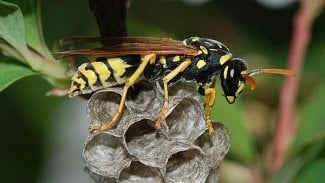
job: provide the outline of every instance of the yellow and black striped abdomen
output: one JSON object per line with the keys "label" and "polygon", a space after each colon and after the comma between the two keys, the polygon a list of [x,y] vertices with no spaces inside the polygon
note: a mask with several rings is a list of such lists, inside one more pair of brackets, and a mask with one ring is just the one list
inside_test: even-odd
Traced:
{"label": "yellow and black striped abdomen", "polygon": [[129,56],[127,57],[121,57],[111,58],[101,57],[94,60],[96,61],[89,63],[85,63],[79,66],[77,71],[72,78],[72,81],[69,93],[69,96],[74,96],[82,94],[86,94],[91,93],[100,89],[114,86],[124,84],[126,80],[130,77],[140,64],[140,56]]}

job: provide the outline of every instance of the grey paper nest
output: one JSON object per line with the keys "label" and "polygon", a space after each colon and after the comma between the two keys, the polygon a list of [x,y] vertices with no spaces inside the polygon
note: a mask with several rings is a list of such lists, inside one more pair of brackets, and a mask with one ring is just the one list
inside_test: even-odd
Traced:
{"label": "grey paper nest", "polygon": [[[220,123],[215,123],[215,132],[212,136],[208,136],[206,132],[206,124],[201,102],[194,96],[198,95],[194,86],[187,83],[179,83],[169,88],[170,95],[168,115],[162,129],[159,133],[155,130],[154,125],[159,114],[163,103],[163,96],[160,85],[155,83],[145,83],[141,82],[141,91],[134,97],[129,96],[125,106],[124,112],[119,122],[115,128],[101,133],[97,132],[89,135],[85,144],[83,153],[87,166],[87,170],[90,175],[95,181],[100,183],[121,182],[194,182],[209,182],[213,183],[218,182],[219,172],[218,168],[221,161],[229,150],[229,137],[228,130]],[[92,95],[88,103],[87,114],[91,125],[106,123],[116,112],[122,91],[121,87],[103,89]]]}

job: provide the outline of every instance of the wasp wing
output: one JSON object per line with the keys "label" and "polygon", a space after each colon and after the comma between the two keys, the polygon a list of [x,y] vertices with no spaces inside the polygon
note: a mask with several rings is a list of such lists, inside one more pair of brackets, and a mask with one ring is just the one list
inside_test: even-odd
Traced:
{"label": "wasp wing", "polygon": [[128,43],[135,43],[156,44],[182,44],[182,42],[181,41],[177,41],[170,38],[164,38],[144,37],[99,37],[81,36],[78,36],[74,37],[70,37],[64,38],[59,41],[60,46],[71,46],[79,44],[96,43],[100,43],[106,46],[119,45],[119,44]]}
{"label": "wasp wing", "polygon": [[80,39],[81,38],[75,39],[74,43],[78,42],[78,43],[96,41],[102,41],[103,39],[108,42],[104,47],[87,49],[81,49],[71,50],[60,52],[53,54],[56,58],[73,56],[84,55],[82,56],[101,57],[112,57],[132,55],[144,55],[154,53],[158,55],[197,55],[198,51],[195,47],[183,44],[183,42],[170,39],[171,38],[158,38],[136,37],[118,37],[106,38],[100,39],[95,37],[91,38]]}

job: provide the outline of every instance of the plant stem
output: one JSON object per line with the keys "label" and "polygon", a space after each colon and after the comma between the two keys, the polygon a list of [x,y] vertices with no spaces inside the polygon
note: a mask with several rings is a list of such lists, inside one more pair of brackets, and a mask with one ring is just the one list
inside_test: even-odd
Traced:
{"label": "plant stem", "polygon": [[34,71],[38,72],[42,74],[48,79],[49,79],[52,84],[57,87],[61,87],[66,85],[68,83],[70,76],[68,76],[67,72],[67,68],[62,65],[51,56],[46,57],[46,56],[40,54],[36,51],[30,48],[28,48],[28,52],[24,52],[23,56],[25,60],[28,60],[28,63]]}
{"label": "plant stem", "polygon": [[296,77],[287,77],[281,89],[277,123],[275,134],[273,141],[273,147],[271,167],[271,172],[277,171],[282,164],[285,158],[286,153],[291,140],[296,130],[296,126],[293,119],[294,117],[295,109],[297,98],[299,83],[303,61],[308,44],[311,37],[311,26],[314,19],[319,13],[324,4],[325,0],[300,0],[300,8],[297,13],[294,20],[294,27],[290,49],[288,60],[288,69],[296,73]]}

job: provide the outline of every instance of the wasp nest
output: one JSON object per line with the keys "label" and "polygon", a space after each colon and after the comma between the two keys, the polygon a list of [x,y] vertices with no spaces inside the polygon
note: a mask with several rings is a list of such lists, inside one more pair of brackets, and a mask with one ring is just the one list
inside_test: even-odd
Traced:
{"label": "wasp nest", "polygon": [[[229,149],[229,137],[227,129],[220,123],[215,123],[215,132],[211,137],[205,133],[207,129],[201,102],[195,97],[197,94],[195,87],[189,84],[180,83],[169,88],[170,95],[169,102],[169,108],[166,119],[162,126],[161,130],[157,132],[154,127],[155,122],[161,110],[164,98],[163,93],[159,84],[151,83],[142,83],[134,90],[139,92],[135,95],[129,95],[125,105],[124,111],[116,127],[104,132],[96,132],[89,135],[86,141],[83,153],[87,166],[86,170],[95,181],[100,183],[121,182],[209,182],[213,183],[218,182],[218,168],[221,161]],[[117,87],[101,90],[92,95],[88,103],[87,113],[91,125],[105,124],[115,113],[121,97],[122,88]]]}

